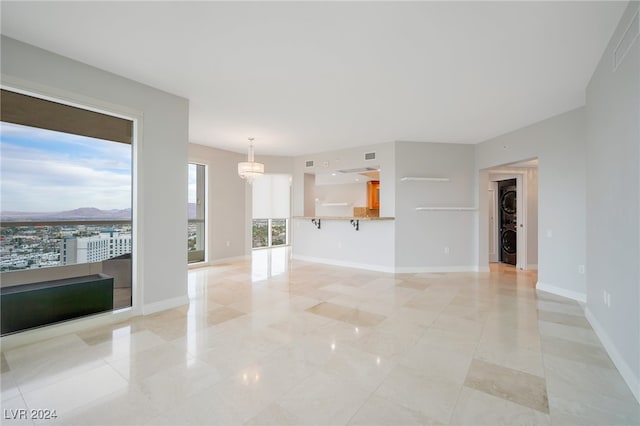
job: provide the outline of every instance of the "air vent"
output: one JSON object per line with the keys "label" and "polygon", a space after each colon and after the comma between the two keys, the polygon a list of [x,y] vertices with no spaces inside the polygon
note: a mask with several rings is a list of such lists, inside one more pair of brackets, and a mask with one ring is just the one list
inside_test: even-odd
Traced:
{"label": "air vent", "polygon": [[620,64],[621,64],[634,43],[638,38],[640,31],[640,21],[639,16],[640,12],[636,12],[634,16],[615,49],[613,56],[614,62],[613,67],[615,71]]}
{"label": "air vent", "polygon": [[314,166],[314,162],[313,160],[309,160],[305,162],[305,167],[310,168],[308,167],[312,167]]}
{"label": "air vent", "polygon": [[365,153],[364,159],[367,160],[374,160],[376,157],[376,153],[374,152],[368,152],[370,153]]}
{"label": "air vent", "polygon": [[338,170],[338,172],[343,173],[359,173],[375,171],[379,170],[377,168],[369,167],[360,167],[362,168],[358,168],[348,169]]}

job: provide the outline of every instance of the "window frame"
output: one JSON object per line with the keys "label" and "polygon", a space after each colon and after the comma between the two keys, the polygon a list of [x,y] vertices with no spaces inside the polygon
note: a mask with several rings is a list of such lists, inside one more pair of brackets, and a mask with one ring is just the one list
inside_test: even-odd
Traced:
{"label": "window frame", "polygon": [[[131,200],[132,216],[131,220],[132,232],[131,254],[132,268],[131,280],[132,284],[131,306],[69,321],[49,325],[38,329],[30,330],[28,334],[29,339],[67,333],[77,329],[79,323],[86,324],[87,327],[114,323],[144,313],[144,226],[142,216],[144,209],[142,194],[139,188],[144,172],[140,158],[144,152],[143,133],[143,114],[140,110],[82,95],[75,92],[34,83],[10,76],[3,76],[3,81],[0,85],[0,89],[6,90],[60,104],[131,121],[132,125],[132,134],[130,143],[132,152],[132,168],[131,172],[132,190]],[[10,342],[14,341],[22,341],[21,333],[16,335],[4,336],[3,340]]]}

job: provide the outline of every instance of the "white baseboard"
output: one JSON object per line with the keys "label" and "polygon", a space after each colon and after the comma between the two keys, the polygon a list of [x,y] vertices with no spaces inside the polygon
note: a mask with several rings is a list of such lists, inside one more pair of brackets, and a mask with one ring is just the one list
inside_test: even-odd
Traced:
{"label": "white baseboard", "polygon": [[469,266],[438,266],[436,267],[396,267],[395,270],[396,273],[437,273],[460,272],[489,272],[489,267]]}
{"label": "white baseboard", "polygon": [[559,287],[544,283],[538,281],[536,285],[536,289],[557,295],[575,300],[579,302],[586,303],[586,294],[573,291],[569,290]]}
{"label": "white baseboard", "polygon": [[187,295],[148,304],[143,305],[143,315],[149,315],[158,312],[174,308],[185,305],[189,303],[189,299]]}
{"label": "white baseboard", "polygon": [[431,267],[403,267],[385,266],[379,265],[348,262],[332,259],[314,257],[297,255],[293,254],[293,259],[298,260],[324,264],[360,269],[364,269],[374,271],[390,273],[436,273],[459,272],[489,272],[489,267],[480,267],[476,265],[472,266],[453,266]]}
{"label": "white baseboard", "polygon": [[605,330],[587,307],[585,310],[585,315],[602,344],[636,399],[640,404],[640,379],[634,374],[632,370],[619,353],[616,347],[612,342]]}
{"label": "white baseboard", "polygon": [[527,266],[527,270],[538,270],[538,264],[528,264]]}
{"label": "white baseboard", "polygon": [[396,272],[392,266],[387,266],[368,264],[341,261],[333,259],[321,258],[297,255],[293,254],[293,259],[298,260],[316,263],[326,264],[336,266],[346,267],[360,269],[364,269],[374,271],[390,273]]}

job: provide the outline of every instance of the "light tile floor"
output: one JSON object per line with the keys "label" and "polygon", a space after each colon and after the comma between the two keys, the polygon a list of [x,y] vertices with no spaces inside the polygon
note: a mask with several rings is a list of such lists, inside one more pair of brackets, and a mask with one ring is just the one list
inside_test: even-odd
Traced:
{"label": "light tile floor", "polygon": [[[576,302],[535,290],[536,275],[495,264],[491,273],[389,274],[289,261],[287,249],[256,251],[251,261],[189,271],[190,305],[115,325],[84,331],[5,351],[1,358],[3,424],[53,423],[79,425],[106,424],[120,425],[233,424],[263,425],[334,424],[372,425],[376,424],[533,425],[640,425],[640,408],[604,350]],[[56,409],[56,421],[11,420],[20,409]]]}

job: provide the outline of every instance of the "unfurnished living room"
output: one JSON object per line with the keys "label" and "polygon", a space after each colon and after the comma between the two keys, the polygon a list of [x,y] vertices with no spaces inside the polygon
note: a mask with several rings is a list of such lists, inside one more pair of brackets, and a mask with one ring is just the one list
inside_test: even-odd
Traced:
{"label": "unfurnished living room", "polygon": [[2,424],[124,425],[640,425],[640,1],[613,1],[356,1],[1,1],[0,74],[0,296]]}

